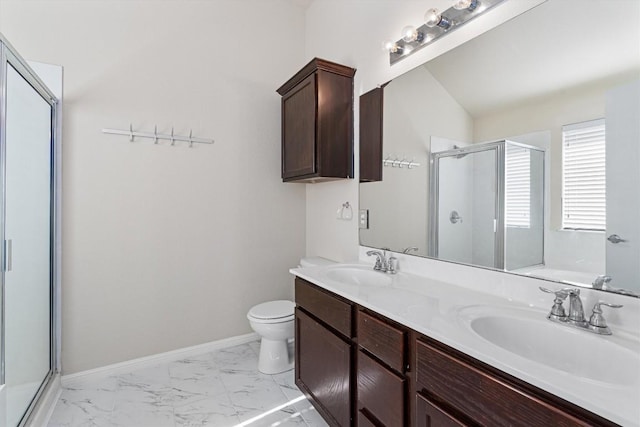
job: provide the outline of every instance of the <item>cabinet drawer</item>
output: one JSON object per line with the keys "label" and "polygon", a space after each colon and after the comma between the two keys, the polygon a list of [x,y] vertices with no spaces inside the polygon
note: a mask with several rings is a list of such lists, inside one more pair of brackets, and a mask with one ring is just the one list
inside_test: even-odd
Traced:
{"label": "cabinet drawer", "polygon": [[295,294],[296,304],[300,306],[342,334],[346,337],[351,338],[352,334],[352,327],[351,323],[352,317],[352,306],[327,292],[320,289],[314,285],[299,278],[295,279]]}
{"label": "cabinet drawer", "polygon": [[416,368],[416,391],[429,396],[435,396],[481,425],[492,426],[500,425],[521,426],[586,426],[590,424],[562,411],[546,402],[527,393],[513,385],[460,359],[455,358],[428,344],[417,341]]}
{"label": "cabinet drawer", "polygon": [[405,414],[405,384],[406,380],[396,375],[362,352],[358,351],[357,391],[358,407],[358,412],[365,411],[371,414],[385,426],[404,426]]}
{"label": "cabinet drawer", "polygon": [[357,324],[357,333],[359,345],[378,358],[390,367],[400,373],[405,373],[405,332],[394,327],[362,311],[358,311]]}
{"label": "cabinet drawer", "polygon": [[468,425],[461,422],[440,408],[428,399],[420,395],[416,395],[416,427],[465,427]]}

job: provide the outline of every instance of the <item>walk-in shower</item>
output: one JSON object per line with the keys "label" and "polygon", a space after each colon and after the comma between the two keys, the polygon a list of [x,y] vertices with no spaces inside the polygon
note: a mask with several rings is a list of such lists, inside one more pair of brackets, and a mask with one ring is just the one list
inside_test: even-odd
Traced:
{"label": "walk-in shower", "polygon": [[0,244],[1,273],[0,338],[0,425],[10,427],[24,425],[56,372],[56,346],[55,285],[57,257],[55,249],[56,233],[55,149],[57,114],[57,100],[28,65],[0,34]]}
{"label": "walk-in shower", "polygon": [[477,144],[431,154],[429,217],[429,256],[440,259],[493,268],[511,270],[544,263],[544,151],[540,148],[505,140],[496,142]]}

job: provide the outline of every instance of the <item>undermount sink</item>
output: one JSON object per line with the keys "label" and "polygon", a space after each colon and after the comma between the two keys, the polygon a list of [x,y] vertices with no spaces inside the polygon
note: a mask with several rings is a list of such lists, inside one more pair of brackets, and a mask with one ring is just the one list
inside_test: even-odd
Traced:
{"label": "undermount sink", "polygon": [[339,267],[329,267],[325,273],[325,277],[331,280],[345,284],[363,286],[389,286],[392,282],[392,278],[384,273],[378,271],[374,271],[371,267],[357,266],[341,266]]}
{"label": "undermount sink", "polygon": [[618,385],[640,385],[640,356],[638,352],[614,342],[611,338],[573,329],[548,321],[542,313],[524,310],[494,310],[494,313],[485,312],[467,313],[470,329],[476,334],[488,342],[509,352],[559,371],[578,376],[584,379]]}

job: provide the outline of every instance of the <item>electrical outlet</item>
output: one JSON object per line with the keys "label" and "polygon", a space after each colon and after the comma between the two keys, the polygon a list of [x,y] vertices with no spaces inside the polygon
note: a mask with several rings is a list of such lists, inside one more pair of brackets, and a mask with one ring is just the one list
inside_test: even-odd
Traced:
{"label": "electrical outlet", "polygon": [[362,229],[369,229],[369,210],[367,209],[360,209],[359,212],[359,228]]}

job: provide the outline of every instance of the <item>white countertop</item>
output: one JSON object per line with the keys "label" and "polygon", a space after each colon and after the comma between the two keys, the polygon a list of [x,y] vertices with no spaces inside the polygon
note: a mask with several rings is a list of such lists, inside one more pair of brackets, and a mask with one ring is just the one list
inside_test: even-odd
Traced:
{"label": "white countertop", "polygon": [[[493,310],[515,316],[523,315],[546,320],[553,299],[550,295],[528,289],[524,292],[516,277],[513,284],[493,283],[489,286],[481,286],[493,272],[476,272],[473,278],[468,277],[471,286],[463,286],[445,281],[403,271],[395,275],[380,274],[390,278],[390,285],[378,286],[348,284],[327,278],[326,273],[328,269],[347,265],[337,264],[333,267],[291,268],[290,273],[295,275],[378,313],[540,388],[624,426],[640,427],[640,362],[636,372],[622,372],[617,376],[623,378],[624,384],[613,384],[565,372],[548,365],[536,362],[506,350],[482,338],[470,328],[470,319],[474,312],[483,311],[489,314]],[[589,335],[586,339],[606,340],[613,344],[619,344],[636,353],[640,353],[638,331],[633,328],[625,329],[610,322],[614,334],[610,336],[599,336],[560,325],[555,326],[568,329],[572,333]],[[541,282],[543,286],[556,289],[558,284]],[[581,358],[595,357],[591,354],[575,354]],[[527,304],[527,293],[536,296]],[[635,300],[631,304],[633,311],[639,306]],[[585,304],[585,313],[589,312],[590,305]],[[539,281],[533,281],[536,290]],[[362,267],[362,263],[353,266]]]}

